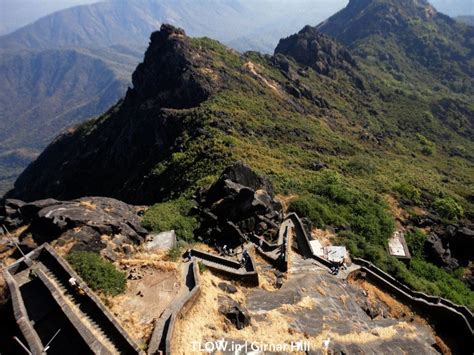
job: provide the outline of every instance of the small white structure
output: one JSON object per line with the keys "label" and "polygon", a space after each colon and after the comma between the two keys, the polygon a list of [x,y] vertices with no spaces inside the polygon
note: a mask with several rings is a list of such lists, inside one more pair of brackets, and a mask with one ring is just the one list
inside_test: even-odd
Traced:
{"label": "small white structure", "polygon": [[347,255],[347,252],[346,247],[342,246],[329,246],[324,248],[324,252],[326,259],[332,262],[338,263],[343,262]]}
{"label": "small white structure", "polygon": [[312,251],[313,255],[320,257],[324,257],[324,250],[319,240],[315,239],[317,240],[312,240],[311,239],[310,244]]}
{"label": "small white structure", "polygon": [[143,248],[147,251],[162,250],[167,250],[172,248],[177,245],[177,241],[175,231],[171,229],[171,231],[162,232],[157,234],[151,234],[146,237],[146,242]]}
{"label": "small white structure", "polygon": [[411,258],[405,239],[403,231],[396,231],[388,243],[389,250],[389,254],[396,257],[401,259],[406,258],[408,259]]}

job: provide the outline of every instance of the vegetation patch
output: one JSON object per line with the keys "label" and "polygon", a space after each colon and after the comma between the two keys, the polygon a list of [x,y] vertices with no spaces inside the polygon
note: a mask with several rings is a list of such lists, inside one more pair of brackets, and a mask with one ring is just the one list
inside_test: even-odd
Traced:
{"label": "vegetation patch", "polygon": [[[430,263],[424,259],[424,247],[426,236],[422,230],[416,229],[409,231],[406,235],[406,240],[413,257],[412,261],[408,266],[396,258],[389,255],[387,251],[388,240],[393,233],[395,225],[393,217],[384,202],[378,196],[367,193],[353,187],[340,175],[334,172],[327,170],[311,181],[306,187],[308,192],[290,203],[289,210],[308,218],[319,228],[332,227],[338,231],[335,242],[345,245],[353,256],[363,258],[372,262],[383,270],[391,274],[414,289],[430,294],[447,298],[459,304],[474,308],[474,294],[461,280],[458,272],[450,273]],[[462,215],[462,208],[451,198],[436,200],[435,205],[438,212],[447,218],[451,218]],[[395,188],[402,195],[412,200],[420,200],[420,191],[410,185],[400,184]]]}
{"label": "vegetation patch", "polygon": [[443,198],[439,198],[434,201],[433,207],[438,214],[443,218],[450,220],[455,220],[463,216],[464,212],[463,208],[451,197],[447,197]]}
{"label": "vegetation patch", "polygon": [[358,253],[361,257],[366,253],[362,252],[368,244],[384,245],[394,229],[394,221],[385,204],[379,197],[365,193],[350,187],[338,173],[327,170],[309,184],[309,193],[291,202],[289,209],[297,214],[310,218],[312,222],[321,228],[328,226],[333,226],[340,230],[348,231],[347,236],[363,236],[364,244]]}
{"label": "vegetation patch", "polygon": [[174,230],[177,236],[178,240],[190,242],[195,238],[193,232],[198,226],[197,218],[191,215],[191,210],[194,205],[193,201],[182,198],[178,199],[156,204],[149,208],[145,213],[144,218],[142,223],[145,228],[158,232]]}
{"label": "vegetation patch", "polygon": [[113,264],[101,258],[97,253],[81,251],[79,252],[73,252],[68,255],[67,260],[75,270],[87,284],[91,288],[96,291],[100,291],[108,295],[117,295],[125,291],[126,285],[126,278],[124,273],[119,271]]}

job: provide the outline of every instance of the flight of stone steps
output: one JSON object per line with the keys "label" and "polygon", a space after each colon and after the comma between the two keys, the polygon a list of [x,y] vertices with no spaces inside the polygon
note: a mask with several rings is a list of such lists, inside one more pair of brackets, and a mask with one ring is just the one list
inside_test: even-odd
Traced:
{"label": "flight of stone steps", "polygon": [[52,284],[54,284],[60,295],[65,299],[67,303],[84,324],[96,337],[102,345],[107,349],[100,354],[116,354],[120,353],[120,349],[116,346],[101,327],[90,315],[82,310],[86,307],[81,307],[81,303],[80,299],[81,295],[75,295],[68,284],[62,281],[48,268],[43,264],[44,268],[42,269]]}

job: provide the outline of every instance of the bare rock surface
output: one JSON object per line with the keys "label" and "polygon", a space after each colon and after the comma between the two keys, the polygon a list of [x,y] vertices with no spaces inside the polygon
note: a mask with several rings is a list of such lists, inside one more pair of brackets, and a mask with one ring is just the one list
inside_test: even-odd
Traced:
{"label": "bare rock surface", "polygon": [[141,219],[137,212],[136,208],[125,203],[112,198],[98,197],[85,197],[76,200],[68,201],[59,201],[52,199],[42,200],[26,203],[16,200],[7,200],[0,216],[0,220],[8,227],[13,228],[24,225],[29,225],[27,232],[32,234],[34,240],[38,245],[44,242],[49,242],[59,238],[63,241],[74,240],[79,250],[99,250],[105,248],[105,244],[101,239],[101,235],[118,236],[116,240],[119,246],[125,243],[137,244],[142,242],[147,232],[141,225]]}
{"label": "bare rock surface", "polygon": [[[325,270],[315,268],[314,270],[293,275],[280,289],[273,292],[261,289],[254,290],[249,294],[246,305],[251,315],[261,324],[267,322],[266,315],[270,312],[277,312],[288,321],[290,333],[301,334],[306,334],[310,337],[317,337],[324,334],[337,334],[336,340],[332,340],[329,347],[334,353],[414,353],[433,354],[437,353],[433,347],[435,341],[432,331],[426,326],[416,322],[408,322],[406,326],[400,324],[406,321],[392,318],[388,315],[387,306],[382,303],[374,303],[369,301],[361,290],[339,279],[332,276]],[[366,333],[379,339],[374,341],[364,339]],[[346,341],[337,340],[338,338],[349,340]]]}

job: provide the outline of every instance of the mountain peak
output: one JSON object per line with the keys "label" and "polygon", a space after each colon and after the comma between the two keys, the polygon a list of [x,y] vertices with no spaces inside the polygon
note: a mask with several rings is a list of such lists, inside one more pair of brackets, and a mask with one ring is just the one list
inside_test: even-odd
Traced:
{"label": "mountain peak", "polygon": [[425,0],[350,0],[346,7],[316,27],[317,29],[334,37],[346,44],[350,44],[362,37],[368,36],[374,34],[402,30],[406,27],[411,25],[413,20],[430,20],[438,14],[436,10]]}
{"label": "mountain peak", "polygon": [[208,77],[202,69],[208,67],[212,60],[194,46],[184,30],[168,24],[162,24],[160,30],[152,33],[149,46],[145,54],[144,61],[137,68],[132,77],[133,88],[127,92],[126,102],[152,100],[157,106],[168,108],[186,108],[193,107],[206,100],[216,87],[216,83]]}
{"label": "mountain peak", "polygon": [[377,66],[387,68],[394,73],[396,77],[429,75],[452,89],[459,90],[472,90],[472,84],[462,80],[456,83],[453,82],[453,73],[457,72],[472,77],[474,70],[472,63],[474,29],[458,23],[449,17],[436,11],[426,0],[351,0],[346,7],[316,27],[316,29],[333,37],[347,46],[355,54],[370,61]]}
{"label": "mountain peak", "polygon": [[321,74],[328,75],[333,68],[348,68],[356,65],[355,61],[347,50],[340,44],[328,36],[318,31],[315,27],[306,26],[297,33],[281,40],[275,50],[275,54],[279,53],[293,57],[297,62],[311,67]]}

